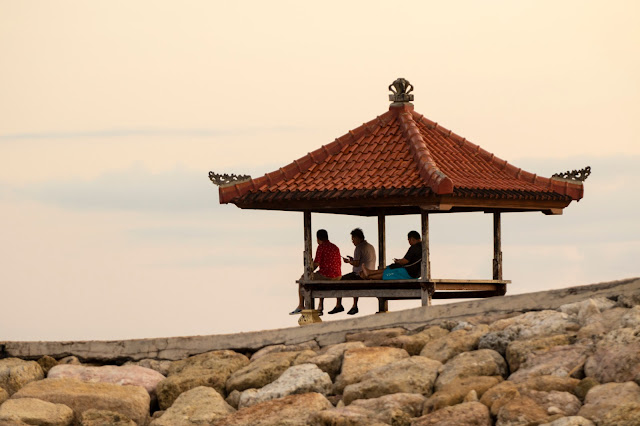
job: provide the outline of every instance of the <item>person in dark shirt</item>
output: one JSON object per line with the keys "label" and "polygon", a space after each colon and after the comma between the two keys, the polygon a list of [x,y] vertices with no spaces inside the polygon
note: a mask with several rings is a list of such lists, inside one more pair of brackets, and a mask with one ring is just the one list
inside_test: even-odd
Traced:
{"label": "person in dark shirt", "polygon": [[363,266],[362,273],[363,278],[368,279],[412,279],[419,278],[421,274],[422,246],[421,235],[416,231],[410,231],[408,234],[408,240],[410,247],[402,259],[393,259],[393,263],[384,269],[370,270]]}

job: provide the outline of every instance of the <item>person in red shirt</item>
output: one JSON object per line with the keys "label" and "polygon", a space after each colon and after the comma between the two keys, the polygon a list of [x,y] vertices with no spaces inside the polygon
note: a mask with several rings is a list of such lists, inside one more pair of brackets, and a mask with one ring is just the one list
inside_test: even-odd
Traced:
{"label": "person in red shirt", "polygon": [[[318,272],[313,272],[310,278],[313,280],[340,280],[342,275],[341,270],[341,266],[342,260],[339,248],[329,241],[327,230],[321,229],[316,232],[318,246],[315,258],[313,262],[313,270],[318,269]],[[299,314],[304,308],[304,302],[300,284],[298,289],[299,303],[296,309],[289,314],[291,315]],[[319,315],[323,313],[323,300],[321,297],[318,307]]]}

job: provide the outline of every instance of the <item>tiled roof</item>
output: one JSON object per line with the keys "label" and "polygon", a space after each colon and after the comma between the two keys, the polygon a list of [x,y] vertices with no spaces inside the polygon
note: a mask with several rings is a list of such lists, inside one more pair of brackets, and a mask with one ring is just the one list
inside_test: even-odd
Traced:
{"label": "tiled roof", "polygon": [[265,202],[312,199],[333,200],[401,195],[408,196],[448,195],[461,198],[515,199],[530,200],[579,200],[583,194],[582,184],[537,176],[514,166],[415,112],[412,104],[406,103],[399,106],[392,105],[388,112],[338,138],[334,141],[275,171],[258,178],[237,184],[220,188],[220,203]]}

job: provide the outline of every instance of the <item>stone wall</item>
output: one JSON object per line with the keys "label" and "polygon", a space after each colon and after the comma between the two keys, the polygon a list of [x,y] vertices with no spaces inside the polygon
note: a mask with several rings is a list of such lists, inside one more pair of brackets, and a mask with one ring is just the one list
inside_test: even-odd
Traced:
{"label": "stone wall", "polygon": [[640,278],[572,288],[435,306],[287,329],[231,335],[101,342],[2,342],[0,361],[0,425],[253,425],[503,425],[640,425]]}

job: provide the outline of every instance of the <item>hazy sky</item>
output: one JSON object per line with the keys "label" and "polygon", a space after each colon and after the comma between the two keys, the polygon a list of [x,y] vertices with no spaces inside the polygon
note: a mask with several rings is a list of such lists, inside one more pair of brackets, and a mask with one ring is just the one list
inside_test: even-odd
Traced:
{"label": "hazy sky", "polygon": [[[638,189],[640,182],[640,2],[634,1],[290,1],[0,1],[0,340],[110,339],[224,333],[296,326],[297,318],[286,314],[296,305],[294,280],[302,273],[302,213],[250,211],[218,203],[217,189],[207,178],[208,171],[265,174],[307,153],[388,110],[387,85],[400,76],[414,84],[415,110],[521,168],[545,176],[590,165],[594,172],[585,184],[585,198],[554,218],[537,213],[503,214],[504,278],[512,280],[511,294],[639,276],[640,236]],[[436,216],[431,221],[433,278],[490,278],[492,257],[491,216],[477,213]],[[353,253],[348,231],[359,225],[376,247],[376,219],[313,215],[313,228],[324,227],[343,253]],[[420,228],[417,215],[388,219],[388,259],[405,253],[407,231]],[[376,301],[365,299],[361,305],[361,315],[374,313]],[[391,302],[390,310],[419,306],[419,301]]]}

